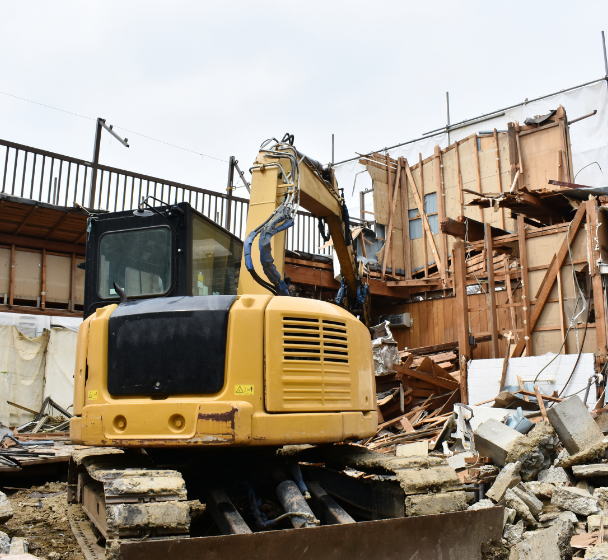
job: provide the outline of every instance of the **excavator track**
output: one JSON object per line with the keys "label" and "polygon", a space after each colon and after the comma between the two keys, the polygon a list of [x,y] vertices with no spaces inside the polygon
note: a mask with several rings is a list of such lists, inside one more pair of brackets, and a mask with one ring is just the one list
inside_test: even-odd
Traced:
{"label": "excavator track", "polygon": [[190,526],[190,513],[185,484],[180,472],[174,470],[158,469],[147,455],[140,453],[127,453],[111,448],[90,450],[86,453],[76,453],[72,456],[69,480],[70,491],[69,500],[73,503],[79,503],[99,534],[99,542],[133,538],[157,538],[188,535]]}

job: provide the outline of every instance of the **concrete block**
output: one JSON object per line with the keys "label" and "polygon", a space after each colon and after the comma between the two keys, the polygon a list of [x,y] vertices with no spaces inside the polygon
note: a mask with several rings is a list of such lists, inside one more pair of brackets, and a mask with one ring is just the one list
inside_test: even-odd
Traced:
{"label": "concrete block", "polygon": [[416,442],[398,445],[396,447],[396,457],[410,457],[419,456],[423,457],[428,456],[428,441],[419,441],[421,442]]}
{"label": "concrete block", "polygon": [[572,472],[576,478],[585,478],[604,477],[608,477],[608,464],[604,463],[598,464],[576,465],[572,467]]}
{"label": "concrete block", "polygon": [[563,467],[551,467],[551,468],[538,472],[538,482],[550,483],[556,486],[566,486],[571,484],[571,480],[570,477]]}
{"label": "concrete block", "polygon": [[[590,533],[594,532],[599,531],[600,527],[601,514],[595,514],[587,517],[587,532]],[[604,521],[604,528],[608,528],[608,517]]]}
{"label": "concrete block", "polygon": [[504,529],[503,533],[503,537],[507,542],[507,544],[511,546],[521,541],[525,530],[525,526],[523,520],[521,520],[516,524],[507,524]]}
{"label": "concrete block", "polygon": [[487,497],[497,503],[502,500],[507,490],[515,486],[521,482],[521,479],[519,473],[521,466],[521,462],[511,463],[505,466],[500,472],[491,488],[486,494]]}
{"label": "concrete block", "polygon": [[547,410],[547,416],[552,425],[564,446],[570,455],[578,453],[589,447],[603,438],[602,432],[585,406],[577,396],[572,396],[557,404]]}
{"label": "concrete block", "polygon": [[466,498],[465,492],[461,491],[432,494],[425,494],[410,496],[406,497],[405,503],[406,515],[408,517],[412,516],[429,515],[459,511],[463,511],[467,509]]}
{"label": "concrete block", "polygon": [[1,531],[0,532],[0,554],[8,554],[10,550],[10,539],[7,534]]}
{"label": "concrete block", "polygon": [[586,549],[584,557],[587,560],[608,560],[608,541],[603,543]]}
{"label": "concrete block", "polygon": [[512,489],[515,494],[527,505],[531,512],[533,516],[537,517],[542,510],[543,506],[542,502],[521,483]]}
{"label": "concrete block", "polygon": [[551,503],[561,508],[561,509],[570,511],[578,515],[588,516],[597,513],[599,510],[596,498],[592,496],[587,492],[578,488],[570,487],[562,487],[556,489],[551,499]]}
{"label": "concrete block", "polygon": [[6,495],[2,492],[0,492],[0,524],[4,524],[13,517],[13,510],[11,505]]}
{"label": "concrete block", "polygon": [[457,453],[452,456],[446,458],[447,463],[454,469],[460,469],[464,468],[468,466],[464,459],[476,457],[477,454],[473,452],[460,452],[462,453]]}
{"label": "concrete block", "polygon": [[478,427],[474,434],[474,442],[476,451],[482,456],[488,457],[496,464],[500,466],[505,466],[508,454],[515,441],[524,437],[522,434],[494,419],[489,419]]}
{"label": "concrete block", "polygon": [[556,487],[550,483],[534,481],[523,483],[529,491],[541,500],[546,499],[550,499]]}
{"label": "concrete block", "polygon": [[27,554],[29,549],[29,545],[27,539],[20,537],[12,537],[9,553],[11,555],[16,555]]}
{"label": "concrete block", "polygon": [[568,558],[572,557],[570,542],[574,529],[572,523],[566,520],[560,519],[556,524],[549,528],[524,534],[524,538],[511,549],[509,560],[555,560]]}
{"label": "concrete block", "polygon": [[526,525],[536,526],[537,522],[527,505],[513,492],[514,491],[510,489],[506,491],[504,499],[508,507],[514,509],[519,517],[522,518]]}

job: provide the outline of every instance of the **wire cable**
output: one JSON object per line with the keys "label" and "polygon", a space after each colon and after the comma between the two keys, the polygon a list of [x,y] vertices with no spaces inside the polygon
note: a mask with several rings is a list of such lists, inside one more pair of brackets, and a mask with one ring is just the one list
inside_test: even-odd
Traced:
{"label": "wire cable", "polygon": [[[134,131],[126,128],[114,125],[114,128],[123,130],[132,134],[178,149],[206,157],[218,161],[228,164],[228,160],[225,160],[186,148],[160,140]],[[55,107],[5,92],[0,91],[0,94],[24,101],[75,116],[89,120],[97,121],[95,118],[83,115]]]}

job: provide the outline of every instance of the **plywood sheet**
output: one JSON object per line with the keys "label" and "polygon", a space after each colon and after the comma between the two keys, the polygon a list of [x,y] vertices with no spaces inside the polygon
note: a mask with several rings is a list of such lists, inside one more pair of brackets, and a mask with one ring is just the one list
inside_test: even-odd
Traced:
{"label": "plywood sheet", "polygon": [[46,302],[58,302],[65,303],[69,302],[70,296],[71,264],[71,257],[66,257],[46,254]]}
{"label": "plywood sheet", "polygon": [[553,189],[547,182],[551,179],[557,179],[558,174],[557,155],[558,151],[564,149],[561,130],[559,126],[555,126],[545,129],[541,129],[532,133],[520,136],[520,147],[524,170],[524,184],[528,189],[537,190],[544,188]]}
{"label": "plywood sheet", "polygon": [[38,253],[15,250],[15,257],[14,295],[16,299],[36,300],[41,294],[41,270],[42,254]]}

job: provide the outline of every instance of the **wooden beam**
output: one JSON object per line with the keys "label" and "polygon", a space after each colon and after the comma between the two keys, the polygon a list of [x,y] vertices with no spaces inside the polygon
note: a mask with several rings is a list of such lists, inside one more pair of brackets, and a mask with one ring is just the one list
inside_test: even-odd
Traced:
{"label": "wooden beam", "polygon": [[[420,152],[419,154],[419,166],[420,188],[420,194],[418,198],[422,199],[420,204],[416,198],[420,214],[423,221],[423,243],[424,265],[424,276],[428,278],[428,254],[427,235],[429,235],[434,245],[434,240],[429,226],[428,234],[425,225],[426,216],[424,204],[424,186],[423,161]],[[437,254],[436,249],[435,252]]]}
{"label": "wooden beam", "polygon": [[46,240],[50,239],[53,234],[55,233],[68,217],[70,217],[71,212],[65,212],[59,219],[56,223],[46,235],[44,238]]}
{"label": "wooden beam", "polygon": [[[423,201],[421,198],[414,180],[407,160],[405,160],[405,167],[409,180],[412,184],[412,189],[423,223],[423,231],[427,231],[430,238],[433,253],[435,256],[436,263],[439,269],[441,268],[442,264],[432,233],[424,208]],[[428,259],[426,256],[425,259],[425,276],[428,276]],[[421,181],[422,179],[422,173],[421,175]]]}
{"label": "wooden beam", "polygon": [[9,293],[9,297],[8,306],[11,307],[13,306],[14,294],[15,272],[15,246],[14,243],[11,247],[10,268]]}
{"label": "wooden beam", "polygon": [[[606,325],[606,310],[604,304],[604,296],[602,278],[596,262],[601,261],[601,256],[598,246],[598,239],[596,238],[598,226],[597,214],[598,210],[596,198],[592,198],[580,207],[586,206],[588,223],[587,232],[589,241],[590,261],[590,269],[593,291],[596,330],[597,352],[600,356],[605,356],[608,352],[607,348]],[[571,241],[576,234],[570,233]]]}
{"label": "wooden beam", "polygon": [[459,203],[459,215],[461,218],[464,217],[464,199],[462,178],[460,166],[459,151],[458,146],[458,142],[455,142],[455,150],[456,168],[458,185]]}
{"label": "wooden beam", "polygon": [[42,256],[41,269],[42,267],[41,276],[41,309],[45,311],[46,301],[46,249],[42,249]]}
{"label": "wooden beam", "polygon": [[[495,144],[496,154],[496,163],[498,187],[499,192],[503,192],[500,163],[500,156],[498,136],[496,127],[493,130],[493,135]],[[501,228],[504,229],[505,227],[505,217],[504,208],[500,208]]]}
{"label": "wooden beam", "polygon": [[[438,219],[441,224],[445,217],[445,201],[443,185],[443,176],[442,171],[443,167],[442,162],[441,151],[438,145],[436,145],[434,151],[434,167],[438,213]],[[442,281],[445,281],[447,277],[446,266],[447,268],[447,236],[440,232],[439,237],[441,256],[441,266],[439,270]]]}
{"label": "wooden beam", "polygon": [[451,391],[457,390],[459,386],[457,382],[449,380],[426,373],[411,369],[397,364],[393,364],[393,369],[399,373],[429,383],[438,387],[447,389]]}
{"label": "wooden beam", "polygon": [[[390,220],[390,212],[393,207],[393,191],[391,188],[391,183],[390,179],[391,173],[391,159],[387,151],[385,156],[386,158],[387,188],[389,200],[389,222]],[[390,254],[392,258],[392,253],[390,250],[390,238],[387,231],[385,229],[385,236],[384,255],[388,256]],[[395,274],[393,261],[391,259],[391,269],[393,274]],[[384,281],[385,269],[381,271],[381,276]],[[386,225],[387,230],[389,225]]]}
{"label": "wooden beam", "polygon": [[404,265],[406,279],[411,279],[411,262],[410,253],[411,249],[410,245],[409,224],[409,193],[407,185],[407,176],[404,168],[405,162],[404,158],[400,158],[401,162],[401,173],[402,177],[401,182],[402,219],[403,233]]}
{"label": "wooden beam", "polygon": [[[522,339],[526,349],[527,356],[533,356],[532,331],[530,326],[531,310],[531,303],[528,268],[526,237],[525,226],[523,216],[519,215],[517,219],[518,231],[518,238],[521,272],[522,294],[522,303],[524,335],[518,342],[518,346]],[[519,357],[523,351],[523,346],[518,355],[514,351],[514,356]]]}
{"label": "wooden beam", "polygon": [[[564,239],[552,268],[548,269],[546,273],[542,292],[537,300],[537,303],[532,310],[528,327],[529,332],[532,333],[540,317],[557,277],[557,270],[561,268],[568,253],[569,249],[577,235],[586,213],[587,204],[581,204],[575,216],[570,225],[570,232]],[[523,349],[526,344],[525,338],[520,338],[513,355],[517,357],[521,356]],[[601,306],[601,310],[603,313],[603,302],[601,288],[601,277],[599,287],[600,285],[599,297],[602,301]],[[605,337],[604,335],[603,348],[605,348]],[[587,202],[594,203],[595,199]],[[604,316],[602,312],[600,319]],[[531,301],[526,297],[526,301]],[[600,343],[598,337],[598,347]],[[518,225],[520,225],[519,220],[518,216]],[[527,282],[527,273],[525,278]]]}
{"label": "wooden beam", "polygon": [[469,341],[469,326],[467,293],[466,272],[466,251],[464,242],[459,239],[455,241],[453,248],[453,288],[455,295],[455,299],[453,319],[456,323],[456,329],[458,336],[461,402],[468,405],[467,363],[471,356],[471,349]]}
{"label": "wooden beam", "polygon": [[[440,224],[441,231],[446,234],[465,240],[465,237],[468,236],[467,242],[473,242],[485,239],[485,228],[484,224],[475,220],[466,217],[462,222],[448,217],[443,219]],[[509,235],[509,232],[495,227],[491,227],[492,237],[501,237],[505,235]]]}
{"label": "wooden beam", "polygon": [[548,422],[548,419],[545,406],[543,400],[543,398],[540,392],[539,388],[537,384],[534,385],[534,390],[541,412],[543,418],[545,422]]}
{"label": "wooden beam", "polygon": [[75,262],[76,256],[73,252],[72,255],[71,265],[70,288],[70,295],[69,310],[74,313],[75,309],[75,285],[76,277],[75,279],[76,270],[76,266]]}
{"label": "wooden beam", "polygon": [[511,282],[511,278],[509,266],[509,257],[504,255],[505,280],[505,284],[507,292],[508,302],[510,309],[511,329],[513,332],[517,328],[516,321],[516,312],[515,307],[523,305],[520,303],[515,303],[513,299],[513,294]]}
{"label": "wooden beam", "polygon": [[[482,193],[481,178],[480,171],[478,141],[478,137],[476,134],[474,137],[474,143],[475,165],[477,185],[478,190],[481,195]],[[480,220],[482,223],[485,222],[484,214],[482,206],[478,206],[480,214]]]}
{"label": "wooden beam", "polygon": [[74,243],[77,245],[81,244],[82,241],[85,240],[87,231],[85,226],[85,231],[81,233],[77,239],[76,239]]}
{"label": "wooden beam", "polygon": [[562,278],[561,267],[557,272],[557,283],[559,306],[560,326],[562,338],[564,342],[562,349],[562,354],[568,354],[567,345],[566,330],[566,325],[564,307],[564,303],[562,285]]}
{"label": "wooden beam", "polygon": [[490,318],[492,338],[492,358],[497,359],[499,356],[499,346],[498,335],[497,316],[494,271],[493,252],[491,228],[490,224],[486,222],[485,225],[485,236],[488,274],[488,293],[490,305]]}
{"label": "wooden beam", "polygon": [[13,245],[20,247],[39,249],[45,249],[48,251],[71,254],[73,252],[82,257],[85,253],[85,246],[68,243],[54,241],[50,241],[42,239],[23,236],[16,236],[8,234],[4,234],[0,233],[0,244]]}
{"label": "wooden beam", "polygon": [[399,188],[401,172],[400,174],[401,159],[399,159],[397,170],[395,176],[395,184],[392,190],[390,183],[388,186],[389,194],[394,193],[389,198],[390,207],[389,208],[389,217],[387,229],[385,237],[386,238],[384,248],[381,277],[384,281],[389,251],[390,250],[391,254],[392,274],[396,275],[396,269],[394,255],[394,246],[392,238],[392,233],[394,225],[394,215],[396,207],[397,196]]}
{"label": "wooden beam", "polygon": [[13,235],[18,235],[26,224],[27,224],[30,219],[36,212],[39,206],[35,205],[30,209],[30,210],[26,216],[22,221],[14,232]]}

